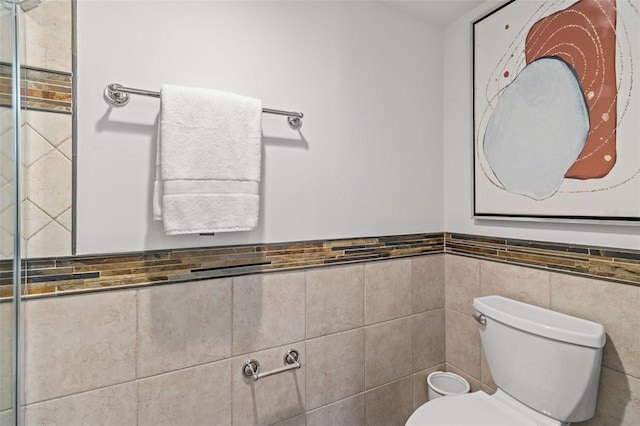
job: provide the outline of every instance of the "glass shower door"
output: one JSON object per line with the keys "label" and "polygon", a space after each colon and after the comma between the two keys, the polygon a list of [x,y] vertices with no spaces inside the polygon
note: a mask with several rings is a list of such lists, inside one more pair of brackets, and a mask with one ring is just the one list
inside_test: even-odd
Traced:
{"label": "glass shower door", "polygon": [[20,300],[20,267],[19,184],[20,100],[20,84],[18,22],[20,9],[14,2],[0,0],[0,426],[19,425],[18,350],[18,332]]}

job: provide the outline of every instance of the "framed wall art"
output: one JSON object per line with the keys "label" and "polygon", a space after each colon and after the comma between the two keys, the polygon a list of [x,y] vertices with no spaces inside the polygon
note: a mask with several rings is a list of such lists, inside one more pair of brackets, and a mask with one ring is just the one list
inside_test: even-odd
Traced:
{"label": "framed wall art", "polygon": [[512,0],[473,22],[474,205],[474,218],[614,221],[627,224],[640,224],[640,0],[584,0],[574,1]]}

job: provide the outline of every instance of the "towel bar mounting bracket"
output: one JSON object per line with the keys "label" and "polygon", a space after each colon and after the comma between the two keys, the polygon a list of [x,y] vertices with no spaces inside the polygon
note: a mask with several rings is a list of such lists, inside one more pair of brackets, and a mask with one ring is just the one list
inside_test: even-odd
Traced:
{"label": "towel bar mounting bracket", "polygon": [[130,97],[128,94],[123,91],[118,90],[121,85],[115,84],[110,84],[105,87],[103,96],[106,103],[114,107],[118,108],[123,107],[129,103]]}

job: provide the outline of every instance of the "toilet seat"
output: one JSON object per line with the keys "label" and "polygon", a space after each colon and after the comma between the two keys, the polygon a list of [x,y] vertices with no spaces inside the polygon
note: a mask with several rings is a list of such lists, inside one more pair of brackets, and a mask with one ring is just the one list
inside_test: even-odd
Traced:
{"label": "toilet seat", "polygon": [[410,417],[405,426],[556,426],[562,423],[536,412],[518,403],[499,389],[494,395],[490,396],[482,391],[458,395],[454,395],[437,398],[419,407]]}

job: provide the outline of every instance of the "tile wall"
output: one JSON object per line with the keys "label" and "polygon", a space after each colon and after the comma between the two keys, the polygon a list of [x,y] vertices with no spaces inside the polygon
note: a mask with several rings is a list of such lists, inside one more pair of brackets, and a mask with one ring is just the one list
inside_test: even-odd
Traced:
{"label": "tile wall", "polygon": [[446,254],[445,259],[445,271],[446,279],[445,302],[447,370],[457,373],[468,379],[474,391],[480,389],[492,393],[495,388],[481,345],[476,322],[473,318],[471,302],[474,297],[496,294],[601,323],[607,332],[607,342],[604,349],[596,416],[590,420],[577,424],[593,426],[628,426],[640,424],[640,331],[640,287],[615,283],[586,277],[575,276],[521,266],[504,264],[482,259]]}
{"label": "tile wall", "polygon": [[[441,252],[408,257],[371,259],[363,262],[294,270],[212,278],[87,293],[63,292],[64,296],[27,299],[25,303],[26,325],[26,411],[28,422],[76,424],[79,416],[102,416],[108,424],[171,424],[186,418],[191,424],[402,425],[412,410],[426,400],[425,378],[430,371],[446,369],[465,376],[475,389],[492,393],[495,388],[483,354],[471,304],[474,297],[495,293],[602,323],[607,333],[596,418],[584,423],[590,425],[637,425],[640,421],[640,312],[640,286],[520,265]],[[259,360],[264,371],[282,366],[285,350],[296,347],[302,354],[302,369],[252,382],[240,376],[241,364],[249,357]],[[0,401],[0,409],[7,407],[7,401]],[[0,310],[9,305],[0,302]]]}
{"label": "tile wall", "polygon": [[[24,43],[22,47],[23,106],[27,108],[23,113],[22,135],[23,211],[23,257],[67,256],[71,254],[72,156],[71,76],[72,68],[72,50],[71,43],[72,25],[71,0],[43,0],[39,5],[21,14],[21,27]],[[4,196],[12,191],[12,159],[11,147],[12,131],[0,134],[0,189],[3,199],[12,199]],[[12,257],[13,217],[10,205],[2,204],[0,214],[2,220],[0,224],[0,257]],[[7,73],[11,59],[11,51],[3,48],[0,52],[0,113],[9,114],[10,77]],[[10,15],[2,15],[0,38],[3,46],[9,46]]]}
{"label": "tile wall", "polygon": [[[445,368],[445,255],[437,254],[296,271],[229,277],[113,291],[31,299],[25,302],[26,327],[25,360],[26,424],[221,425],[402,425],[417,406],[426,401],[425,377],[429,372]],[[241,366],[247,358],[258,359],[264,372],[282,366],[285,351],[293,347],[301,353],[302,369],[253,381],[241,376]]]}

